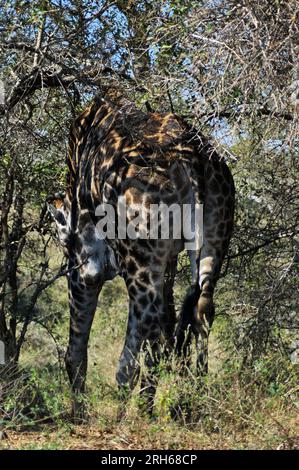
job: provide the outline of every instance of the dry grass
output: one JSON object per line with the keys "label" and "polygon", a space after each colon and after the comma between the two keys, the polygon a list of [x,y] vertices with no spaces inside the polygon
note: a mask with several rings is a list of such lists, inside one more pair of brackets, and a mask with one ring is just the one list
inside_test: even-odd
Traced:
{"label": "dry grass", "polygon": [[[123,343],[126,320],[127,301],[125,288],[120,278],[116,282],[106,284],[100,299],[100,307],[94,322],[89,349],[88,394],[89,419],[87,425],[75,426],[71,423],[68,413],[70,406],[69,388],[64,372],[60,370],[57,360],[57,348],[52,338],[36,327],[31,329],[21,362],[22,369],[28,377],[19,383],[18,390],[10,389],[9,420],[3,422],[0,448],[5,449],[227,449],[298,449],[299,424],[296,379],[295,371],[282,359],[267,358],[250,370],[241,371],[236,361],[230,359],[217,333],[220,328],[216,321],[211,340],[210,373],[203,390],[198,390],[192,374],[186,380],[162,369],[156,401],[156,420],[152,421],[140,417],[137,409],[138,395],[136,391],[128,407],[126,419],[117,423],[116,416],[118,403],[115,380],[115,373],[119,354]],[[57,326],[54,335],[58,342],[58,348],[65,349],[68,331],[68,315],[66,310]],[[169,410],[180,402],[182,396],[191,410],[187,418],[184,412],[179,422],[171,419]],[[61,307],[66,306],[66,296],[61,298]],[[60,288],[64,290],[63,279]]]}
{"label": "dry grass", "polygon": [[130,416],[121,423],[112,422],[104,424],[103,419],[94,417],[88,425],[75,426],[66,421],[62,424],[47,424],[36,426],[36,430],[22,431],[10,430],[6,432],[6,438],[0,441],[0,449],[83,449],[101,450],[114,449],[118,450],[133,449],[265,449],[298,449],[298,437],[295,433],[298,428],[299,422],[298,418],[282,415],[276,416],[267,412],[263,418],[268,420],[261,425],[258,423],[244,426],[244,429],[228,426],[224,429],[207,432],[201,424],[188,428],[172,422],[164,422],[160,419],[155,423],[146,422],[135,415]]}

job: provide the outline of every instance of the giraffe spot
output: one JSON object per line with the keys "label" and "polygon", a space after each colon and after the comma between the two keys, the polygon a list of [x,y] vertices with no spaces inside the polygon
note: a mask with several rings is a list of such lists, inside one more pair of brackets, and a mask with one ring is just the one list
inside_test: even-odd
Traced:
{"label": "giraffe spot", "polygon": [[137,266],[135,262],[131,259],[127,264],[126,266],[127,268],[127,272],[132,275],[134,275],[135,274],[137,270]]}
{"label": "giraffe spot", "polygon": [[145,325],[151,325],[153,321],[153,317],[151,315],[147,314],[144,320]]}
{"label": "giraffe spot", "polygon": [[149,255],[145,253],[140,251],[136,251],[134,255],[136,260],[140,265],[145,266],[149,263],[150,259],[150,257]]}
{"label": "giraffe spot", "polygon": [[141,305],[141,306],[146,307],[148,304],[148,297],[145,295],[143,295],[143,296],[138,299],[138,300]]}

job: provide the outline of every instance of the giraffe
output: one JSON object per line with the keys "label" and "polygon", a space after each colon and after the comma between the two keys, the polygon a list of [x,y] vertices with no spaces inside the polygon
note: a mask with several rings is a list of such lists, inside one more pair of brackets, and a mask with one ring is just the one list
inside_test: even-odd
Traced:
{"label": "giraffe", "polygon": [[[76,419],[83,412],[79,397],[84,391],[87,369],[87,346],[98,297],[104,282],[120,275],[124,278],[129,296],[129,308],[126,335],[116,375],[118,385],[123,397],[127,399],[137,382],[140,374],[139,352],[144,351],[147,370],[141,378],[141,396],[147,410],[152,414],[157,378],[156,370],[163,352],[175,350],[178,360],[186,356],[192,337],[196,339],[198,354],[198,373],[207,373],[208,338],[214,317],[213,294],[224,257],[227,251],[233,227],[234,203],[234,182],[227,165],[210,144],[207,139],[178,116],[171,113],[143,112],[121,97],[112,97],[108,94],[97,97],[74,122],[70,132],[67,162],[68,167],[66,192],[49,198],[48,207],[57,225],[58,237],[68,259],[68,285],[70,312],[69,342],[65,362],[73,392],[73,415]],[[195,244],[189,252],[192,282],[177,323],[173,297],[173,287],[178,255],[185,247],[184,236],[174,237],[175,228],[180,225],[174,214],[169,214],[170,236],[166,239],[161,236],[156,239],[138,237],[134,239],[119,237],[102,239],[97,230],[96,208],[103,203],[108,203],[117,211],[120,196],[134,213],[135,206],[142,206],[149,218],[148,208],[153,204],[177,204],[180,208],[185,204],[203,204],[202,247],[198,241],[199,234],[195,235]],[[126,214],[127,220],[131,222],[132,214]]]}

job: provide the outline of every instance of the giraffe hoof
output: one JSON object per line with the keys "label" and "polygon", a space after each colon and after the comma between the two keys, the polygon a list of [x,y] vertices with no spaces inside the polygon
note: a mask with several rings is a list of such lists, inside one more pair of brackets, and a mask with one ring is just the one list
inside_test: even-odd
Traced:
{"label": "giraffe hoof", "polygon": [[73,424],[79,425],[86,424],[88,420],[87,415],[85,404],[82,402],[73,402],[72,408],[71,419]]}

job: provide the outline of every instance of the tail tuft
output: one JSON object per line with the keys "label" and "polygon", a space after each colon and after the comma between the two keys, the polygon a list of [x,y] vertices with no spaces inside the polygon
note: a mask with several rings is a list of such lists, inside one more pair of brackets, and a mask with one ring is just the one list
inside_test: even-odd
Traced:
{"label": "tail tuft", "polygon": [[176,330],[176,352],[179,356],[183,355],[186,356],[191,341],[191,337],[192,327],[194,320],[194,309],[199,301],[200,293],[200,289],[198,284],[191,286],[184,300],[178,323]]}

